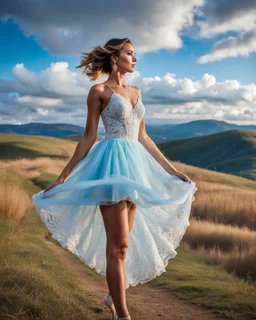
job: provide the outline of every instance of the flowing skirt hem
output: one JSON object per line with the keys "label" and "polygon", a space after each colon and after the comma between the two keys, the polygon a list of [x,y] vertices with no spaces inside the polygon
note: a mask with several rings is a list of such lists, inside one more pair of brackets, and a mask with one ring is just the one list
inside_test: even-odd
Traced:
{"label": "flowing skirt hem", "polygon": [[[126,289],[137,286],[139,284],[143,285],[144,284],[151,281],[162,274],[162,273],[167,272],[166,267],[168,266],[169,260],[175,258],[176,254],[178,253],[174,250],[178,247],[187,228],[190,224],[188,222],[188,225],[184,227],[183,235],[182,233],[178,242],[178,244],[176,241],[176,244],[170,251],[167,256],[162,257],[163,267],[154,273],[153,272],[145,278],[146,277],[137,278],[130,281],[126,281]],[[57,235],[51,234],[51,237],[57,241],[61,246],[61,247],[66,249],[80,259],[79,260],[92,269],[93,269],[99,274],[105,277],[106,277],[106,272],[105,270],[100,268],[94,263],[90,263],[80,254],[77,251],[73,246],[66,243],[59,237]],[[47,228],[48,228],[49,231],[49,225]],[[42,221],[44,222],[43,218]]]}

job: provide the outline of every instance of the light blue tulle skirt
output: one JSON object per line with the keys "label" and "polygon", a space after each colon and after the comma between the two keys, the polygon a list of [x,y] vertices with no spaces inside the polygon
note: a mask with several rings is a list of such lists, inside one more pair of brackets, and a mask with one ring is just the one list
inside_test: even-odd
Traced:
{"label": "light blue tulle skirt", "polygon": [[137,205],[134,223],[129,235],[129,244],[125,260],[126,274],[126,288],[147,282],[166,271],[168,260],[175,257],[177,253],[175,250],[178,246],[188,226],[192,202],[195,198],[194,194],[198,189],[193,181],[189,183],[176,176],[169,174],[155,159],[151,154],[139,141],[110,137],[94,143],[88,154],[77,164],[64,182],[44,193],[43,190],[32,196],[32,200],[37,212],[53,237],[64,247],[70,251],[86,264],[100,274],[106,277],[106,233],[99,205],[110,205],[123,200],[130,200]]}

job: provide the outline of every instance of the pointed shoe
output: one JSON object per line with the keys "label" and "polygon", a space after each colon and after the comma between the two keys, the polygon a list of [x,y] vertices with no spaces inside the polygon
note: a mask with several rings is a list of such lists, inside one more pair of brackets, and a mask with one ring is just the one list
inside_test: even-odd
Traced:
{"label": "pointed shoe", "polygon": [[104,303],[109,309],[111,313],[111,320],[116,320],[118,319],[115,309],[113,301],[111,296],[108,292],[104,297]]}

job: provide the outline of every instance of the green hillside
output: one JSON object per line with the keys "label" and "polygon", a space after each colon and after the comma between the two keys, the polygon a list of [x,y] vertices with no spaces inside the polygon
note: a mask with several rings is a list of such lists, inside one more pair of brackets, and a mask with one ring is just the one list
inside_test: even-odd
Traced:
{"label": "green hillside", "polygon": [[31,159],[38,157],[54,157],[66,159],[69,155],[67,150],[71,147],[75,148],[78,142],[73,142],[68,139],[62,139],[50,137],[42,136],[38,136],[18,134],[8,134],[2,133],[0,136],[0,158],[3,160],[14,160],[23,157]]}
{"label": "green hillside", "polygon": [[[65,139],[73,141],[77,141],[77,143],[80,139],[82,135],[80,134],[78,135],[72,135],[61,137],[59,138],[61,139]],[[98,134],[97,140],[101,140],[105,137],[103,137],[99,135]]]}
{"label": "green hillside", "polygon": [[[59,175],[59,157],[63,157],[72,151],[77,143],[68,140],[37,136],[4,134],[0,136],[0,147],[1,157],[10,158],[15,159],[22,155],[32,158],[36,155],[44,158],[27,161],[2,161],[0,172],[2,188],[2,196],[0,203],[0,250],[3,258],[0,263],[1,282],[0,289],[0,319],[49,319],[53,320],[66,319],[107,319],[107,313],[98,297],[103,296],[107,289],[106,278],[101,276],[53,239],[33,207],[28,207],[19,223],[6,218],[1,208],[20,208],[26,201],[24,194],[19,193],[16,187],[25,192],[29,200],[34,193],[43,189]],[[165,273],[139,288],[131,288],[128,292],[128,298],[131,303],[137,299],[131,312],[134,319],[146,320],[150,317],[147,309],[142,313],[141,306],[148,298],[148,292],[155,297],[157,308],[164,308],[168,305],[175,303],[174,299],[179,298],[178,308],[186,312],[188,304],[197,306],[203,312],[210,310],[216,315],[216,319],[249,320],[255,319],[256,309],[255,303],[256,291],[255,282],[249,277],[255,268],[255,241],[253,237],[255,233],[255,198],[256,182],[238,176],[221,173],[175,162],[196,182],[199,189],[191,213],[191,224],[178,251],[177,257],[168,263]],[[234,139],[240,143],[241,153],[247,154],[250,146],[254,149],[251,136],[234,131],[232,136],[225,142],[228,150]],[[200,142],[202,138],[179,140],[178,148],[185,153],[187,144],[187,155],[200,154]],[[217,140],[216,135],[205,137],[217,154],[223,147],[221,139]],[[168,301],[158,300],[158,289],[168,294]],[[210,156],[214,156],[206,142],[201,147]],[[150,319],[156,319],[156,309],[152,308]],[[196,244],[207,246],[205,250],[192,247]],[[49,173],[49,164],[56,169]],[[46,160],[45,155],[57,158]],[[238,243],[242,252],[236,252]],[[6,181],[10,185],[5,193],[3,191],[7,188]],[[238,158],[238,152],[232,153]],[[203,315],[202,319],[210,318]],[[215,140],[208,141],[215,136]],[[183,299],[184,305],[180,304]],[[218,251],[214,249],[217,245]]]}
{"label": "green hillside", "polygon": [[158,146],[168,159],[173,160],[203,168],[242,176],[256,181],[256,131],[248,130],[231,130],[201,137],[190,138],[186,139],[181,139],[169,142],[159,143]]}
{"label": "green hillside", "polygon": [[[254,180],[256,180],[256,131],[244,130],[233,130],[205,136],[182,139],[157,144],[168,159],[177,161],[199,167],[221,172],[233,174]],[[1,159],[6,160],[13,160],[22,157],[30,158],[43,157],[54,157],[66,159],[70,157],[76,146],[78,141],[81,136],[73,136],[73,138],[56,138],[44,136],[37,136],[17,134],[0,134],[0,149]]]}

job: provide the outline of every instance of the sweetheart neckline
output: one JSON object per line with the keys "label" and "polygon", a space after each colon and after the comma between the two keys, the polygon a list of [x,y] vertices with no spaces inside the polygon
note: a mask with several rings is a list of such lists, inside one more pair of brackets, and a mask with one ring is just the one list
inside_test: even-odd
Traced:
{"label": "sweetheart neckline", "polygon": [[101,113],[102,114],[109,105],[111,101],[112,98],[115,94],[119,96],[129,103],[131,107],[133,113],[136,110],[137,106],[138,105],[140,100],[141,100],[139,96],[137,102],[133,108],[133,106],[131,102],[126,98],[120,94],[116,92],[113,92],[108,103],[104,108]]}

